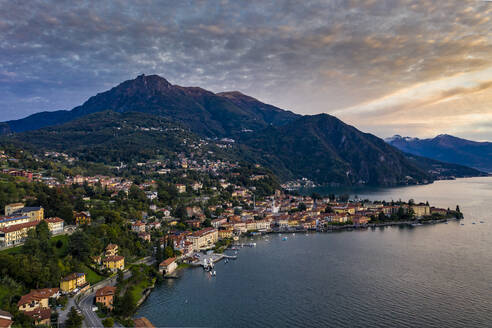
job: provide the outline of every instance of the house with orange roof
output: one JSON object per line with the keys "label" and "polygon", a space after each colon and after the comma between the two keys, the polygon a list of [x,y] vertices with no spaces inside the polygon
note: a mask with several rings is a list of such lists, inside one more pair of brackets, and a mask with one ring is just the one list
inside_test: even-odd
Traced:
{"label": "house with orange roof", "polygon": [[52,234],[58,234],[63,232],[64,230],[64,220],[58,217],[51,217],[53,218],[49,218],[45,219],[45,221],[48,225],[48,227],[49,229]]}
{"label": "house with orange roof", "polygon": [[118,249],[119,251],[118,245],[110,243],[111,244],[108,244],[105,250],[106,250],[106,256],[114,256],[118,254]]}
{"label": "house with orange roof", "polygon": [[32,311],[27,311],[23,313],[33,319],[36,326],[42,325],[45,326],[50,326],[51,320],[51,309],[49,308],[38,308]]}
{"label": "house with orange roof", "polygon": [[176,270],[177,266],[176,257],[171,257],[173,258],[169,258],[163,261],[159,264],[159,272],[162,274],[166,275],[170,274]]}
{"label": "house with orange roof", "polygon": [[19,311],[25,312],[28,311],[32,311],[39,308],[49,308],[49,298],[58,298],[60,294],[59,288],[46,288],[44,289],[31,290],[28,294],[24,295],[20,299],[17,304]]}
{"label": "house with orange roof", "polygon": [[110,310],[113,310],[113,304],[114,298],[116,291],[116,287],[110,286],[106,286],[104,287],[99,289],[96,293],[95,299],[96,303],[99,303],[103,305]]}

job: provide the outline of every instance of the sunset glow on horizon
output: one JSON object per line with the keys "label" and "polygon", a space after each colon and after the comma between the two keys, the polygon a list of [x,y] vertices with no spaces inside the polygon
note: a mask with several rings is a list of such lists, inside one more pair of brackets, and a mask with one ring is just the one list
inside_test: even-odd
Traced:
{"label": "sunset glow on horizon", "polygon": [[146,1],[137,5],[130,1],[61,3],[53,1],[34,1],[23,4],[0,0],[0,121],[16,119],[38,112],[73,108],[94,95],[140,74],[158,74],[173,83],[185,86],[198,86],[216,92],[237,90],[270,104],[302,114],[329,113],[364,131],[385,137],[395,134],[417,137],[431,137],[444,133],[474,140],[492,141],[492,2],[471,0],[455,1],[368,0],[304,1],[283,0],[278,2],[227,1],[161,2]]}

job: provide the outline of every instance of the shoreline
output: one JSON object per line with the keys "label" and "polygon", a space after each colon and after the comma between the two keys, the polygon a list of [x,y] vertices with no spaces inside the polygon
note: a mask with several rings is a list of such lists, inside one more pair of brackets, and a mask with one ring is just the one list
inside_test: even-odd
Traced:
{"label": "shoreline", "polygon": [[[285,230],[274,230],[260,234],[260,236],[263,235],[289,233],[329,233],[337,231],[367,230],[369,228],[374,228],[392,226],[414,227],[414,225],[423,226],[444,223],[451,221],[462,221],[457,218],[443,218],[445,219],[433,220],[428,220],[420,223],[419,220],[409,221],[395,221],[362,225],[354,225],[332,226],[327,229],[307,229]],[[140,299],[137,303],[137,308],[135,313],[139,311],[140,306],[146,301],[154,289],[158,286],[154,283],[151,287],[147,288]],[[180,271],[191,268],[197,268],[201,266],[200,264],[194,265],[189,263],[186,265],[176,269]],[[163,276],[163,279],[180,279],[180,274],[167,278]],[[225,251],[236,245],[231,243],[223,250]],[[252,237],[259,236],[258,234],[254,235],[249,233],[244,236],[247,237]],[[227,257],[222,255],[218,260],[213,263],[218,262]],[[134,314],[131,318],[135,318]]]}

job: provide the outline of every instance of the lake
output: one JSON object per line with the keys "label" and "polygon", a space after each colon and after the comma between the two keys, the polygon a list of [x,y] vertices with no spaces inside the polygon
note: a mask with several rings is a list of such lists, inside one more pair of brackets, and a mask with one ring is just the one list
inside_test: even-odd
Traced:
{"label": "lake", "polygon": [[458,203],[465,216],[464,226],[455,221],[445,224],[414,227],[391,227],[332,233],[286,234],[255,238],[258,247],[241,249],[235,261],[217,263],[217,277],[209,277],[201,268],[184,269],[179,280],[168,280],[156,288],[139,310],[136,316],[146,316],[155,326],[236,327],[492,327],[492,178],[471,178],[451,181],[440,181],[430,185],[385,189],[366,192],[357,191],[359,197],[377,200],[401,200],[429,201],[431,205],[454,208]]}

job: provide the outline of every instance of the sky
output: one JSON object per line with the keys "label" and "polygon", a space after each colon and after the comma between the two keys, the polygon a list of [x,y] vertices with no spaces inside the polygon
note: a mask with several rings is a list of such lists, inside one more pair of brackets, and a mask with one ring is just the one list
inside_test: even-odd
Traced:
{"label": "sky", "polygon": [[94,95],[140,74],[158,74],[174,84],[185,86],[199,86],[215,92],[237,90],[271,104],[302,114],[332,114],[364,131],[385,137],[397,134],[416,137],[430,137],[445,133],[475,140],[492,140],[492,2],[475,0],[419,0],[341,0],[323,1],[299,0],[135,1],[22,1],[0,0],[0,121],[21,118],[36,112],[73,108]]}

